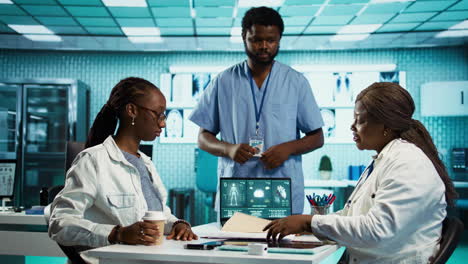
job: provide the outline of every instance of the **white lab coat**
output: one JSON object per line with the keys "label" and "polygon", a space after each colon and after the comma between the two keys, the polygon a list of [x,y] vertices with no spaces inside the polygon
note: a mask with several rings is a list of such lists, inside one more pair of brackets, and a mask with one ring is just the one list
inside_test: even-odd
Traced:
{"label": "white lab coat", "polygon": [[[148,208],[141,187],[140,176],[136,168],[127,161],[111,136],[110,136],[101,144],[84,150],[77,156],[67,174],[64,189],[57,195],[52,204],[50,222],[48,232],[52,239],[63,245],[80,245],[94,248],[109,245],[108,236],[115,225],[127,226],[141,220]],[[153,185],[161,194],[164,213],[166,217],[165,234],[169,233],[174,222],[178,219],[171,214],[170,208],[166,206],[167,192],[152,161],[143,152],[138,152],[142,158],[153,180]]]}
{"label": "white lab coat", "polygon": [[341,245],[347,247],[350,263],[428,263],[430,258],[438,251],[442,228],[442,222],[446,216],[446,205],[444,184],[430,160],[418,147],[401,139],[396,139],[388,143],[385,147],[374,159],[374,169],[366,181],[367,169],[362,173],[360,181],[348,200],[343,210],[331,215],[318,215],[314,216],[311,223],[312,231],[320,236],[324,236],[337,242]]}

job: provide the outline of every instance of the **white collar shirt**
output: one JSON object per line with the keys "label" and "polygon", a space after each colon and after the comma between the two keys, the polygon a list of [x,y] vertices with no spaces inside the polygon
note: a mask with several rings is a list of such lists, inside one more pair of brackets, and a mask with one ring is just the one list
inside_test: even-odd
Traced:
{"label": "white collar shirt", "polygon": [[[80,245],[94,248],[109,245],[108,236],[115,225],[127,226],[141,220],[148,208],[142,190],[140,176],[136,168],[127,161],[111,136],[109,136],[102,144],[86,149],[77,156],[67,173],[64,189],[57,195],[52,204],[49,228],[49,236],[54,240],[63,245]],[[152,161],[143,152],[138,152],[144,162],[153,181],[153,186],[160,192],[164,209],[164,213],[166,217],[165,234],[169,233],[173,223],[178,219],[171,214],[170,208],[166,206],[167,192]]]}
{"label": "white collar shirt", "polygon": [[446,216],[445,187],[433,164],[429,159],[418,147],[401,139],[394,139],[374,158],[374,170],[365,181],[367,170],[362,173],[360,181],[341,211],[328,215],[315,215],[312,220],[311,226],[314,233],[328,238],[347,248],[350,263],[429,263],[429,258],[437,252],[441,235],[442,223]]}

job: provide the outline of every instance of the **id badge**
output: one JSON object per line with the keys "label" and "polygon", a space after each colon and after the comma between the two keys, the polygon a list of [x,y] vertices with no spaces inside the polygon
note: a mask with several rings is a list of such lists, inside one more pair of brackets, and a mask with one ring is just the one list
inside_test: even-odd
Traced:
{"label": "id badge", "polygon": [[252,136],[249,141],[249,145],[254,148],[255,148],[256,151],[254,155],[252,156],[256,157],[260,157],[264,150],[264,141],[263,137],[257,136]]}

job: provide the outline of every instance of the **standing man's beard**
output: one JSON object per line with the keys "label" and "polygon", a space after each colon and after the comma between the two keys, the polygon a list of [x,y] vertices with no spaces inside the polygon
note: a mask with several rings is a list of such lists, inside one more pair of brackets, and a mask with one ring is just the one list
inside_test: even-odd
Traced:
{"label": "standing man's beard", "polygon": [[264,65],[268,65],[271,64],[278,53],[279,49],[279,46],[273,54],[269,53],[268,54],[269,56],[267,60],[263,60],[258,58],[257,54],[255,54],[249,51],[244,41],[244,46],[245,52],[250,59],[256,64]]}

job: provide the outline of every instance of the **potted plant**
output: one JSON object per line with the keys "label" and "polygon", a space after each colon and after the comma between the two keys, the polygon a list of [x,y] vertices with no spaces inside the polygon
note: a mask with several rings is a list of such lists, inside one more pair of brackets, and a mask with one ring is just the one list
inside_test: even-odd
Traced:
{"label": "potted plant", "polygon": [[321,158],[319,166],[319,171],[320,175],[323,180],[329,180],[331,177],[332,170],[332,166],[330,158],[326,155],[325,155],[321,157]]}

